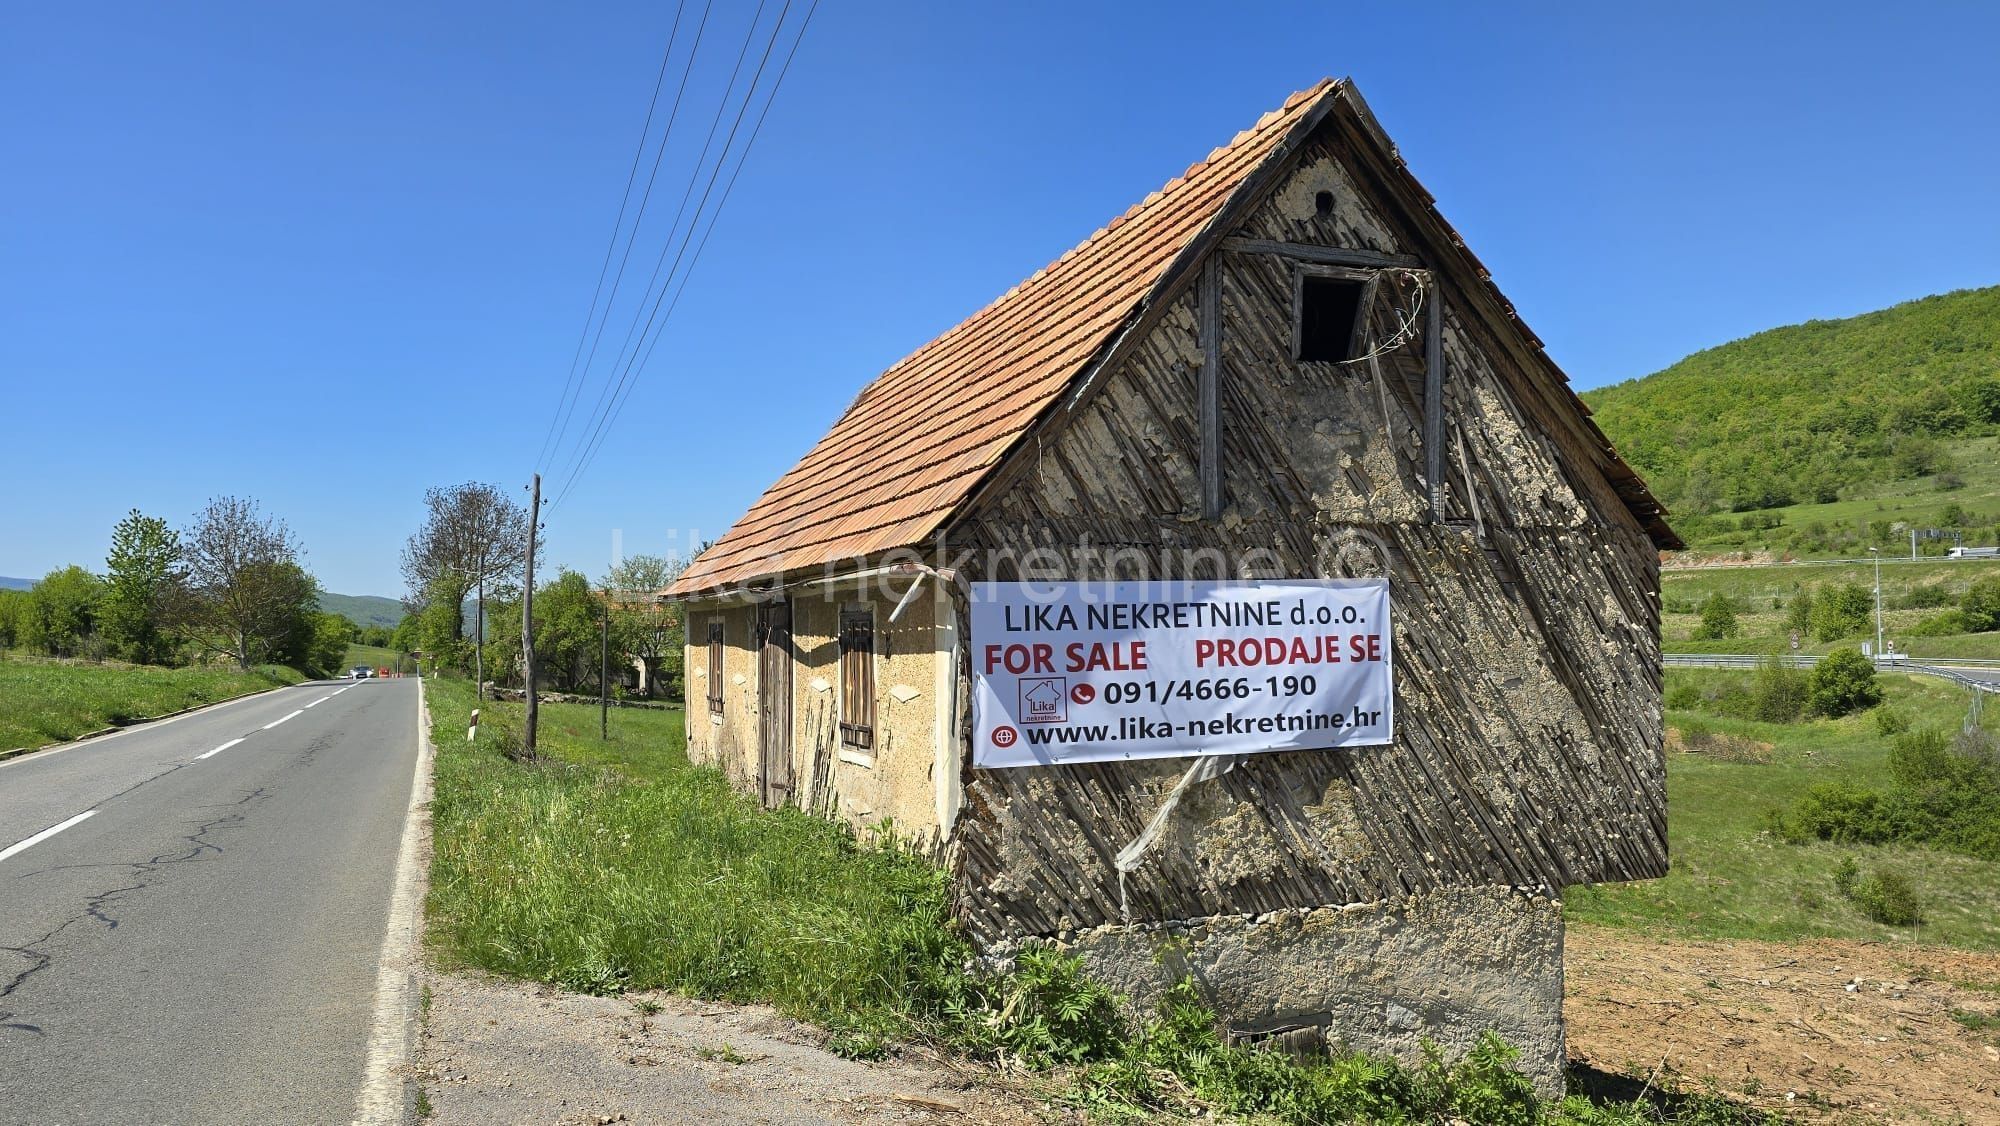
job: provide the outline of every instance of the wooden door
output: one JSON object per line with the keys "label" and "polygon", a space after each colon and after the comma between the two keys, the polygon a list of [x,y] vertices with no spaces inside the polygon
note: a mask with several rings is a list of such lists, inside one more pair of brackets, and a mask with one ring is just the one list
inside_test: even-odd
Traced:
{"label": "wooden door", "polygon": [[771,602],[758,607],[759,697],[759,782],[764,804],[768,809],[792,803],[794,788],[792,743],[794,658],[792,649],[791,610],[788,602]]}

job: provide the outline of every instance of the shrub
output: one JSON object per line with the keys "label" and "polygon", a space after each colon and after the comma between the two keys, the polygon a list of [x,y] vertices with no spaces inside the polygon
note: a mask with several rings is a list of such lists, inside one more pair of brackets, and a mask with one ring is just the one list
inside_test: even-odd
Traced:
{"label": "shrub", "polygon": [[1807,677],[1807,707],[1812,713],[1835,718],[1875,706],[1883,699],[1873,663],[1855,648],[1841,648],[1833,651],[1815,665]]}
{"label": "shrub", "polygon": [[1898,609],[1936,609],[1954,605],[1958,599],[1944,583],[1934,582],[1917,585],[1889,600],[1889,606]]}
{"label": "shrub", "polygon": [[1696,685],[1687,683],[1673,684],[1667,690],[1664,703],[1667,708],[1677,710],[1691,710],[1699,707],[1705,702],[1701,691]]}
{"label": "shrub", "polygon": [[1704,602],[1701,609],[1701,621],[1691,635],[1695,640],[1719,640],[1738,636],[1740,630],[1738,620],[1739,607],[1735,599],[1720,593],[1713,595]]}
{"label": "shrub", "polygon": [[1920,897],[1913,883],[1900,872],[1890,869],[1881,869],[1867,875],[1855,886],[1851,897],[1867,917],[1877,922],[1894,926],[1911,926],[1923,921]]}
{"label": "shrub", "polygon": [[1949,609],[1922,619],[1914,626],[1903,632],[1910,637],[1929,637],[1950,636],[1974,632],[1972,621],[1961,609]]}
{"label": "shrub", "polygon": [[1991,576],[1974,582],[1960,599],[1960,608],[1965,616],[1968,630],[1972,632],[1986,632],[2000,629],[2000,576]]}
{"label": "shrub", "polygon": [[2000,860],[2000,755],[1992,736],[1979,728],[1953,737],[1931,728],[1897,734],[1892,744],[1888,764],[1895,786],[1886,793],[1840,782],[1817,784],[1772,819],[1771,829],[1786,841],[1797,844],[1814,840],[1872,844],[1899,843],[1935,847],[1989,860]]}
{"label": "shrub", "polygon": [[1763,722],[1788,723],[1796,721],[1805,710],[1807,698],[1806,677],[1782,657],[1770,656],[1760,662],[1752,684],[1749,703],[1751,716]]}
{"label": "shrub", "polygon": [[1875,721],[1877,733],[1885,737],[1896,735],[1908,730],[1909,720],[1908,715],[1899,709],[1891,707],[1881,707],[1875,710]]}
{"label": "shrub", "polygon": [[1842,584],[1821,589],[1815,594],[1809,615],[1813,636],[1819,641],[1834,641],[1866,632],[1873,607],[1873,595],[1869,589],[1855,584]]}

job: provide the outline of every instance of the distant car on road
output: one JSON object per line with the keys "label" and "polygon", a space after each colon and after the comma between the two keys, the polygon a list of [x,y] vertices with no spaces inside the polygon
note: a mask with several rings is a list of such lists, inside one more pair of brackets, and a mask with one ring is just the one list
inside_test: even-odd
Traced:
{"label": "distant car on road", "polygon": [[367,666],[357,666],[350,670],[350,677],[356,680],[365,679],[374,675],[371,668]]}

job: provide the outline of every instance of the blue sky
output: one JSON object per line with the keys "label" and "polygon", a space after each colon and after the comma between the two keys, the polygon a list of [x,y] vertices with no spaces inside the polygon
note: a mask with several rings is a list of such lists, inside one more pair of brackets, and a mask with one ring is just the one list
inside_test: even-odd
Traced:
{"label": "blue sky", "polygon": [[[1785,322],[1850,314],[1933,292],[2000,282],[1999,14],[1987,5],[1463,5],[1033,3],[998,6],[823,2],[682,300],[595,462],[548,521],[552,560],[601,574],[619,529],[624,551],[666,551],[718,534],[821,433],[867,379],[1037,268],[1322,74],[1352,75],[1418,175],[1581,389],[1644,374],[1695,350]],[[5,155],[0,194],[0,429],[11,481],[0,493],[0,574],[35,576],[72,560],[100,568],[111,525],[131,506],[182,522],[212,494],[250,494],[292,525],[328,590],[399,594],[396,552],[419,518],[424,487],[472,479],[524,485],[558,405],[674,13],[673,4],[16,5],[0,53]],[[755,7],[718,0],[693,74],[676,142],[705,133]],[[653,207],[678,201],[692,151],[670,147]],[[632,260],[648,271],[662,234],[649,227]],[[622,336],[632,314],[623,297],[608,336]]]}

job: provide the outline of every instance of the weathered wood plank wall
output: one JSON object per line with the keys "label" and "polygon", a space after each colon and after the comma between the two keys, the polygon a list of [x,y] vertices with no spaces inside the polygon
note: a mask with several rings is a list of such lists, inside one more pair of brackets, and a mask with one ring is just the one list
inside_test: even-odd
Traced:
{"label": "weathered wood plank wall", "polygon": [[[1662,875],[1666,865],[1658,645],[1657,552],[1610,482],[1567,406],[1458,277],[1431,273],[1425,299],[1444,301],[1440,478],[1434,522],[1424,434],[1427,373],[1423,334],[1365,364],[1296,363],[1291,358],[1292,263],[1281,255],[1239,248],[1217,258],[1222,304],[1221,438],[1225,504],[1221,520],[1202,521],[1199,301],[1190,287],[1083,411],[1029,454],[1035,463],[951,530],[952,547],[979,549],[970,578],[1191,578],[1180,550],[1211,549],[1266,575],[1389,576],[1394,604],[1398,742],[1389,747],[1265,754],[1191,793],[1125,892],[1131,918],[1154,920],[1369,901],[1437,886],[1491,884],[1537,887]],[[1112,856],[1141,829],[1186,762],[970,772],[954,857],[964,918],[978,935],[1040,934],[1119,921],[1120,895]],[[1233,235],[1438,259],[1415,218],[1379,200],[1347,124],[1335,122],[1297,157],[1297,167]],[[1379,285],[1369,321],[1378,341],[1405,318],[1411,290]],[[1005,561],[1036,551],[1042,569],[1025,577]]]}

